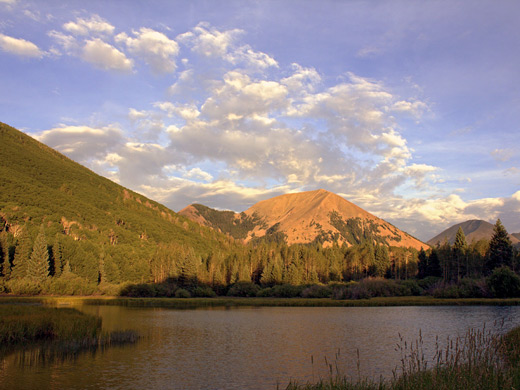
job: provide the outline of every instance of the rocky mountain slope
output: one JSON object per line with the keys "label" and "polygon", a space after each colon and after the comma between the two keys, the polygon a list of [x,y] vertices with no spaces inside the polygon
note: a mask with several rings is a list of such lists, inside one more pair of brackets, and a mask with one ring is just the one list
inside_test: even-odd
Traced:
{"label": "rocky mountain slope", "polygon": [[319,241],[329,245],[335,241],[349,245],[357,244],[366,239],[389,246],[421,248],[428,248],[425,244],[385,221],[371,214],[352,203],[333,193],[321,189],[313,191],[283,195],[259,202],[242,213],[234,213],[230,211],[217,211],[201,205],[190,205],[178,213],[197,222],[214,228],[246,242],[260,238],[279,240],[283,239],[289,244]]}

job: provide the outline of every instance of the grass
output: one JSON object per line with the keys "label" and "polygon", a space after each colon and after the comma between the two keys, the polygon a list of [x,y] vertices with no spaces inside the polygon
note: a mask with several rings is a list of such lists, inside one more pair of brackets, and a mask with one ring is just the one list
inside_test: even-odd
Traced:
{"label": "grass", "polygon": [[102,321],[100,317],[83,313],[75,309],[40,306],[30,303],[26,304],[0,304],[0,356],[9,354],[20,349],[24,350],[23,359],[29,357],[29,361],[43,361],[48,362],[73,356],[84,351],[92,351],[102,348],[136,342],[139,337],[135,331],[123,331],[108,333],[102,331]]}
{"label": "grass", "polygon": [[445,346],[441,347],[437,344],[432,367],[428,367],[428,363],[422,347],[422,338],[411,344],[401,341],[397,348],[401,353],[401,363],[394,373],[393,379],[376,381],[365,379],[354,380],[338,373],[334,375],[331,367],[330,378],[307,384],[290,383],[285,390],[420,390],[459,390],[487,389],[485,390],[516,389],[520,388],[520,326],[502,336],[484,330],[469,330],[464,337],[459,337],[453,340],[448,340]]}

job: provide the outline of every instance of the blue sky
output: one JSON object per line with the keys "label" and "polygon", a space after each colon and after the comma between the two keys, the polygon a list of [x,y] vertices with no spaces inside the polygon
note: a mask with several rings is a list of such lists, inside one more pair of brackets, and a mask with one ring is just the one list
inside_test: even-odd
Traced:
{"label": "blue sky", "polygon": [[425,241],[454,223],[470,219],[494,220],[501,218],[509,232],[520,232],[520,154],[519,147],[520,99],[520,3],[516,1],[161,1],[52,1],[0,0],[0,120],[25,132],[101,174],[178,211],[194,201],[213,207],[242,211],[258,201],[281,194],[323,188],[336,193]]}

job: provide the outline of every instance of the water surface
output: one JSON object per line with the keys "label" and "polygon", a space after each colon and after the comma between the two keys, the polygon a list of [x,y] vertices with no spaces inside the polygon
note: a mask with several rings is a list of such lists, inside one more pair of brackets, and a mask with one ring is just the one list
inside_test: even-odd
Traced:
{"label": "water surface", "polygon": [[[462,336],[468,328],[486,328],[504,331],[520,323],[520,307],[479,306],[407,307],[270,307],[208,308],[192,310],[180,310],[156,308],[134,308],[111,306],[80,306],[81,311],[102,316],[105,330],[138,329],[144,337],[137,345],[111,348],[102,352],[84,354],[72,361],[43,364],[21,365],[19,355],[10,355],[0,362],[0,387],[9,389],[269,389],[284,388],[291,379],[303,382],[327,378],[331,367],[355,378],[359,375],[373,378],[390,377],[401,356],[396,349],[400,335],[407,341],[417,340],[421,329],[426,354],[433,352],[436,335],[442,343],[448,337]],[[504,321],[504,327],[496,325]]]}

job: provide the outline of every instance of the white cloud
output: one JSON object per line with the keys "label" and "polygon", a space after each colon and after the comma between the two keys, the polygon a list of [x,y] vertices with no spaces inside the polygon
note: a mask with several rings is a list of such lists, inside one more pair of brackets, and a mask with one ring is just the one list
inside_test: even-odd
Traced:
{"label": "white cloud", "polygon": [[122,143],[124,138],[123,133],[119,127],[115,126],[96,127],[82,126],[62,126],[41,132],[36,138],[40,141],[68,156],[78,162],[88,164],[93,159],[103,158],[114,148]]}
{"label": "white cloud", "polygon": [[87,40],[82,49],[81,58],[86,61],[101,69],[108,70],[113,70],[127,72],[132,70],[133,65],[133,61],[127,58],[124,53],[123,53],[111,45],[97,38],[91,40]]}
{"label": "white cloud", "polygon": [[179,52],[179,46],[176,41],[170,39],[163,33],[147,28],[142,28],[138,31],[133,31],[135,38],[129,37],[125,32],[115,36],[116,42],[124,43],[128,49],[130,53],[143,59],[147,64],[151,66],[152,70],[157,73],[170,73],[176,70],[176,58]]}
{"label": "white cloud", "polygon": [[31,42],[24,39],[17,38],[11,37],[0,33],[0,48],[5,51],[12,54],[23,57],[36,58],[40,58],[44,56],[44,52],[38,48],[38,46]]}
{"label": "white cloud", "polygon": [[74,35],[89,36],[93,34],[98,35],[112,35],[114,31],[115,27],[97,15],[92,15],[89,19],[81,18],[77,18],[75,22],[68,22],[63,25],[63,29]]}
{"label": "white cloud", "polygon": [[199,23],[192,31],[182,34],[177,37],[177,40],[187,45],[191,46],[192,50],[206,57],[225,57],[228,52],[228,49],[232,44],[243,32],[242,30],[236,29],[221,32],[205,23]]}

